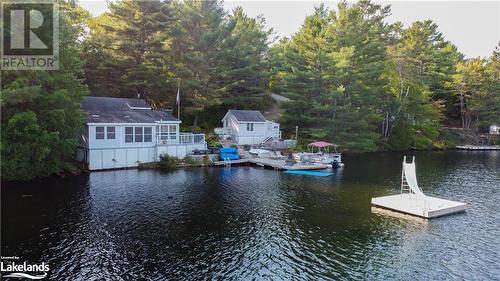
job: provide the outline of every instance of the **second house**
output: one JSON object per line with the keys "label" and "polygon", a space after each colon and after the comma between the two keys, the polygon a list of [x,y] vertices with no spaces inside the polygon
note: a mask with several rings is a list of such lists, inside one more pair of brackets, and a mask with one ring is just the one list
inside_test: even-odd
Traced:
{"label": "second house", "polygon": [[280,124],[266,119],[261,112],[253,110],[229,110],[222,119],[223,127],[215,130],[219,136],[225,139],[229,139],[229,138],[239,145],[251,145],[262,144],[268,141],[281,139]]}

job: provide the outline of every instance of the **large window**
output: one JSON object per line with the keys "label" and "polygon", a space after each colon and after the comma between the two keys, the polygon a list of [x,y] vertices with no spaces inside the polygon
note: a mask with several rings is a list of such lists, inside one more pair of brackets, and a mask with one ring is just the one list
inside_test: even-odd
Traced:
{"label": "large window", "polygon": [[128,143],[132,143],[133,141],[133,127],[125,127],[125,142]]}
{"label": "large window", "polygon": [[160,125],[159,128],[158,134],[160,138],[163,142],[165,142],[169,140],[173,140],[177,139],[177,125]]}
{"label": "large window", "polygon": [[100,140],[105,139],[114,139],[116,138],[116,134],[115,127],[113,126],[98,126],[97,125],[96,130],[95,138]]}
{"label": "large window", "polygon": [[247,123],[247,131],[253,131],[253,123]]}
{"label": "large window", "polygon": [[152,127],[148,127],[136,126],[134,127],[125,127],[125,142],[128,143],[137,143],[148,142],[152,142]]}
{"label": "large window", "polygon": [[139,142],[143,142],[143,127],[134,127],[134,142],[139,143]]}
{"label": "large window", "polygon": [[144,127],[144,142],[152,142],[152,127]]}
{"label": "large window", "polygon": [[105,132],[104,134],[105,127],[103,126],[99,126],[97,127],[96,128],[96,133],[95,135],[96,139],[104,139],[105,137]]}
{"label": "large window", "polygon": [[113,126],[108,126],[107,128],[106,126],[107,139],[113,139],[117,138],[114,136],[116,136],[115,127]]}
{"label": "large window", "polygon": [[175,125],[169,125],[169,139],[174,140],[176,139],[177,133],[177,126]]}

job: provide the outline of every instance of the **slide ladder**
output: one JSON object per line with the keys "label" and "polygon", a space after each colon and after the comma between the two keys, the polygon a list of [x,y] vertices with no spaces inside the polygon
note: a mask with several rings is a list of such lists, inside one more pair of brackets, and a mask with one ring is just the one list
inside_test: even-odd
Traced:
{"label": "slide ladder", "polygon": [[426,196],[422,191],[418,185],[417,179],[416,176],[415,159],[414,155],[411,163],[406,163],[406,156],[405,156],[403,161],[403,165],[401,183],[401,193],[411,193],[416,195],[419,197],[426,197]]}

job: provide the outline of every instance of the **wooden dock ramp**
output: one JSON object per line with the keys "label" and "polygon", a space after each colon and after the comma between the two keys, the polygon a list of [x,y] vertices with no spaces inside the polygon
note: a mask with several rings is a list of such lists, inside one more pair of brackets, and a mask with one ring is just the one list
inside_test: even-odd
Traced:
{"label": "wooden dock ramp", "polygon": [[314,170],[327,169],[329,166],[322,164],[302,164],[286,165],[285,160],[277,159],[264,158],[260,158],[254,157],[256,158],[245,158],[237,160],[225,161],[217,161],[213,163],[217,166],[228,166],[228,165],[249,163],[264,167],[282,170]]}

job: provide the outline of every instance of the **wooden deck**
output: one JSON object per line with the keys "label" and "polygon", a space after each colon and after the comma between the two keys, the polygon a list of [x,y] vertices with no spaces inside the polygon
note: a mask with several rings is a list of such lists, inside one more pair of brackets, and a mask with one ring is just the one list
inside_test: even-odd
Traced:
{"label": "wooden deck", "polygon": [[228,161],[218,161],[214,162],[215,165],[220,166],[228,165],[249,163],[254,164],[259,166],[268,167],[281,170],[313,170],[324,169],[328,168],[327,165],[321,164],[310,164],[312,165],[295,164],[292,166],[288,166],[285,164],[285,160],[272,159],[268,158],[243,158],[243,159]]}

